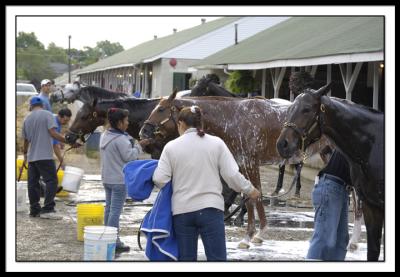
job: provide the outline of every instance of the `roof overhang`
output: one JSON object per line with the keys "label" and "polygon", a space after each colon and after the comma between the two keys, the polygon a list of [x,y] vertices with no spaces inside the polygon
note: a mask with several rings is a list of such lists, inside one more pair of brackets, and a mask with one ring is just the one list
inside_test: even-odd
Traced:
{"label": "roof overhang", "polygon": [[[384,54],[382,50],[377,52],[358,53],[348,54],[343,54],[333,55],[318,57],[299,59],[285,59],[266,62],[254,63],[232,64],[227,64],[227,69],[232,70],[253,70],[269,68],[286,67],[296,67],[316,65],[329,64],[351,63],[360,62],[382,61],[384,58]],[[200,68],[201,67],[193,66],[196,68]],[[213,68],[219,68],[218,66]]]}
{"label": "roof overhang", "polygon": [[90,70],[86,70],[86,72],[83,68],[82,71],[76,74],[78,75],[90,73],[92,73],[96,72],[109,70],[119,68],[128,67],[132,67],[135,65],[131,63],[128,64],[124,64],[116,65],[108,67],[96,69]]}

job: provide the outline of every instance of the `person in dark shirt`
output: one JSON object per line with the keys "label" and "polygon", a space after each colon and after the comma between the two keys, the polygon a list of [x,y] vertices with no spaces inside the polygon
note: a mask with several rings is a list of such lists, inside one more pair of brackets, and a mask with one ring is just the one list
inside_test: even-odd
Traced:
{"label": "person in dark shirt", "polygon": [[344,261],[347,251],[347,245],[349,240],[348,227],[348,211],[349,199],[348,188],[351,184],[349,164],[343,155],[337,150],[332,150],[328,145],[320,153],[322,160],[327,164],[319,173],[312,194],[313,205],[315,210],[314,225],[314,232],[310,241],[310,246],[307,255],[307,259],[313,260],[336,261]]}

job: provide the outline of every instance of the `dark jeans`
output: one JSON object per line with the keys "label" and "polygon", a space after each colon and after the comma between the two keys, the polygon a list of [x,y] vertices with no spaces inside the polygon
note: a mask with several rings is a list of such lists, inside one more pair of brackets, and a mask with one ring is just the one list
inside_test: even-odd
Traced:
{"label": "dark jeans", "polygon": [[[55,204],[54,198],[56,194],[58,182],[55,163],[54,160],[41,160],[39,161],[29,162],[28,167],[28,193],[30,205],[30,211],[32,214],[36,214],[42,211],[46,212],[54,210]],[[39,180],[41,176],[46,185],[46,190],[44,204],[43,208],[41,208],[40,203],[40,185]]]}
{"label": "dark jeans", "polygon": [[204,247],[206,256],[208,261],[226,261],[227,257],[226,248],[224,218],[223,211],[213,208],[207,208],[193,212],[175,215],[173,217],[174,228],[178,242],[179,254],[179,261],[197,261],[197,251],[198,237],[200,234]]}

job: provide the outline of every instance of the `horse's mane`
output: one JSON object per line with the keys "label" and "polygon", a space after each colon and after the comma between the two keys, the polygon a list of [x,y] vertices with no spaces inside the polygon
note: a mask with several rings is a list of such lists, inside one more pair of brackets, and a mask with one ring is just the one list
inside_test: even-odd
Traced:
{"label": "horse's mane", "polygon": [[93,86],[85,86],[87,87],[82,87],[79,92],[81,94],[86,94],[86,92],[90,96],[94,98],[95,97],[98,99],[111,99],[124,98],[128,97],[128,95],[124,93],[113,92],[105,89]]}
{"label": "horse's mane", "polygon": [[352,109],[355,108],[360,110],[361,111],[365,111],[370,112],[376,114],[382,114],[382,112],[377,110],[370,107],[355,103],[349,100],[335,97],[331,97],[327,96],[333,100],[337,101],[341,103],[352,107]]}

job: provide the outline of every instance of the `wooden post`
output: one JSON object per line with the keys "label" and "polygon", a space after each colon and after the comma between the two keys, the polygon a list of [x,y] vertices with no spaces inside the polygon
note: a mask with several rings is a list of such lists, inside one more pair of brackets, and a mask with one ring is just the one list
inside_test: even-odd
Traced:
{"label": "wooden post", "polygon": [[378,110],[379,88],[379,62],[373,62],[373,108],[377,110]]}
{"label": "wooden post", "polygon": [[261,93],[264,98],[266,97],[266,69],[262,69],[262,84]]}
{"label": "wooden post", "polygon": [[279,98],[279,90],[286,70],[286,67],[281,67],[283,68],[278,68],[270,69],[272,80],[274,88],[274,98]]}
{"label": "wooden post", "polygon": [[[333,65],[329,64],[327,66],[327,84],[331,82],[332,78],[332,66]],[[329,96],[331,96],[331,88],[327,94]]]}

